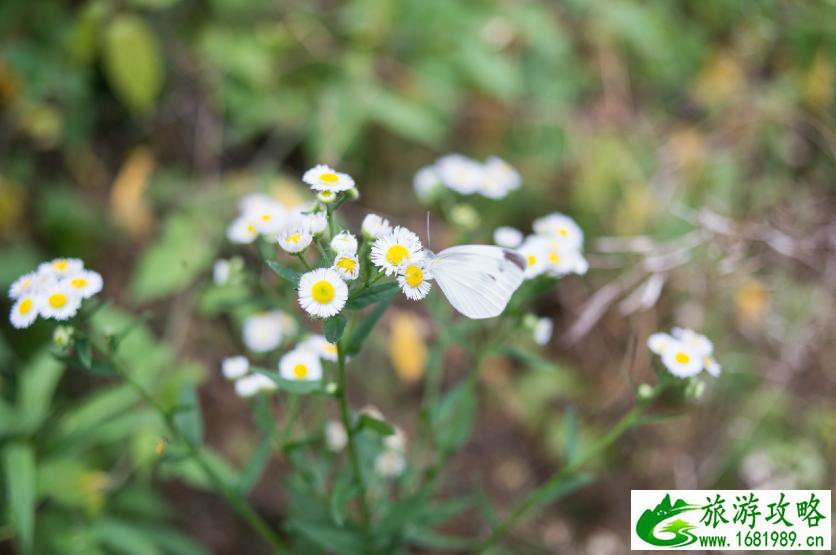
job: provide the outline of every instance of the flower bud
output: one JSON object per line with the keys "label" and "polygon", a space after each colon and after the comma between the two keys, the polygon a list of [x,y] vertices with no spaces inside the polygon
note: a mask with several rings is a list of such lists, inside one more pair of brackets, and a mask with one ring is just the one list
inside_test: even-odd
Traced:
{"label": "flower bud", "polygon": [[655,389],[650,385],[646,383],[641,383],[638,387],[636,392],[637,396],[640,400],[648,400],[652,398],[655,393]]}
{"label": "flower bud", "polygon": [[74,332],[74,328],[70,326],[62,325],[58,325],[55,329],[53,333],[53,343],[57,346],[63,348],[67,347],[70,343],[72,339]]}
{"label": "flower bud", "polygon": [[453,207],[450,213],[450,220],[456,225],[467,230],[475,229],[481,223],[481,219],[477,211],[471,206],[467,204],[458,204]]}

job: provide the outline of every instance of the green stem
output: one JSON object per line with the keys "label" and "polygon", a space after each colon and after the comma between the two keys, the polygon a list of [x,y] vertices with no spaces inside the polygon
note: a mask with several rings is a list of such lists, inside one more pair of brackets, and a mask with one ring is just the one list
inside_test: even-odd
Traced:
{"label": "green stem", "polygon": [[522,518],[546,502],[554,488],[580,469],[590,461],[598,457],[600,453],[606,449],[637,423],[645,410],[647,403],[642,403],[633,407],[618,423],[573,461],[556,473],[542,485],[528,494],[525,498],[518,502],[502,522],[497,526],[486,540],[476,549],[475,553],[482,553],[494,546],[503,539]]}
{"label": "green stem", "polygon": [[360,498],[359,502],[361,517],[361,522],[367,553],[374,553],[371,531],[371,520],[367,497],[367,489],[363,474],[356,442],[355,432],[351,423],[348,404],[345,374],[345,354],[341,339],[337,342],[338,364],[338,397],[342,422],[347,434],[349,451],[355,482],[360,491]]}
{"label": "green stem", "polygon": [[302,253],[295,253],[294,256],[298,258],[301,262],[307,271],[311,271],[313,269],[304,257]]}
{"label": "green stem", "polygon": [[158,413],[173,436],[186,447],[190,457],[199,465],[215,488],[230,504],[243,519],[248,523],[250,527],[272,546],[276,553],[285,552],[285,543],[267,524],[257,513],[240,493],[229,487],[205,459],[202,449],[190,439],[179,429],[171,412],[167,410],[154,399],[148,391],[117,364],[111,357],[109,361],[112,367],[139,395],[148,405]]}

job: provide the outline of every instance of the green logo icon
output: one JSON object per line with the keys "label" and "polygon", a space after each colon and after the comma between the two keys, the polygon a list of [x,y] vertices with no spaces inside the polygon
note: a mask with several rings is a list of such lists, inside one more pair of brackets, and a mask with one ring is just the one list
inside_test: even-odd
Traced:
{"label": "green logo icon", "polygon": [[[677,519],[667,523],[664,527],[656,530],[659,525],[677,515],[685,512],[700,509],[700,505],[691,505],[680,499],[672,504],[670,495],[666,495],[662,501],[652,510],[645,510],[636,523],[636,533],[641,539],[654,546],[675,547],[682,547],[697,542],[697,537],[690,531],[698,527],[682,519]],[[663,533],[668,536],[673,533],[673,537],[660,538],[656,536],[656,532]]]}

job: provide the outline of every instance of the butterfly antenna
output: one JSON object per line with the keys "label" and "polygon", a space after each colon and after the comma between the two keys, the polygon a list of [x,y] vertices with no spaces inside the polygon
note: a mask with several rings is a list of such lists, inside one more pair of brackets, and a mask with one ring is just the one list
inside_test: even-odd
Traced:
{"label": "butterfly antenna", "polygon": [[431,252],[431,247],[430,226],[430,213],[428,210],[426,213],[426,221],[427,239],[428,247]]}

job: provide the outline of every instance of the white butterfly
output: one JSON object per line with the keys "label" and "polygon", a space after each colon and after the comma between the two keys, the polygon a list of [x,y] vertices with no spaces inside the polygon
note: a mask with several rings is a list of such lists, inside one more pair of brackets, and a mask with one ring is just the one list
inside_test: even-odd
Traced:
{"label": "white butterfly", "polygon": [[506,307],[512,295],[522,283],[525,260],[517,253],[509,249],[486,245],[462,245],[446,249],[435,255],[430,253],[429,269],[444,294],[453,307],[465,316],[474,319],[482,319],[498,316]]}

